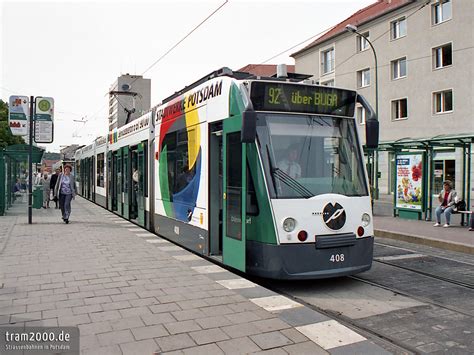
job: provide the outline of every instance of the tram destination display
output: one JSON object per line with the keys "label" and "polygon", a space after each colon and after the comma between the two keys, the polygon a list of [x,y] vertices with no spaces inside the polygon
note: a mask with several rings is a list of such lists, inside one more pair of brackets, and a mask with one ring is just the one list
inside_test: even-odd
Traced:
{"label": "tram destination display", "polygon": [[257,111],[276,111],[315,114],[333,115],[349,117],[354,117],[354,113],[356,98],[356,91],[338,89],[330,87],[304,85],[298,84],[263,82],[253,82],[251,88],[250,94],[254,109]]}

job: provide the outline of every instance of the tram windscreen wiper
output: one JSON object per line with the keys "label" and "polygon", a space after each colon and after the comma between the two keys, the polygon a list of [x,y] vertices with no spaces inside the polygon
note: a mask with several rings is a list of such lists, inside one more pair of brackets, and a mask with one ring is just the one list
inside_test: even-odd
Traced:
{"label": "tram windscreen wiper", "polygon": [[286,185],[291,188],[302,196],[306,198],[310,198],[314,196],[313,195],[312,192],[305,187],[296,180],[282,170],[278,168],[273,168],[272,171],[272,175],[277,178]]}

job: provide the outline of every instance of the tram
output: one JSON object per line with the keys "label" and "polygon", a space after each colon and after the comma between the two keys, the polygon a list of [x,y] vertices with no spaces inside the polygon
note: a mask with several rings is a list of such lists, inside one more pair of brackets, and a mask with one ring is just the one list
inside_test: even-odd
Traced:
{"label": "tram", "polygon": [[317,279],[355,274],[369,269],[372,263],[373,249],[373,222],[368,180],[364,162],[362,146],[354,116],[356,103],[367,109],[366,146],[374,148],[378,143],[378,123],[373,110],[364,98],[355,91],[316,85],[301,80],[257,77],[250,74],[223,68],[208,75],[164,100],[141,117],[109,133],[107,139],[101,138],[76,152],[76,165],[79,172],[79,191],[82,196],[149,230],[186,248],[242,272],[273,279]]}

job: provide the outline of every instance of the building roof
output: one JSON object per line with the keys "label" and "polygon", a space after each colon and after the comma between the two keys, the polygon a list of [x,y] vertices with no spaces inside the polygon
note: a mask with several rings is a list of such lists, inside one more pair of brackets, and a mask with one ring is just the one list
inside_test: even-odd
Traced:
{"label": "building roof", "polygon": [[351,24],[357,26],[364,24],[408,4],[412,3],[417,0],[379,0],[374,3],[358,11],[336,25],[327,32],[302,49],[290,55],[292,56],[296,56],[320,44],[345,32],[346,25]]}
{"label": "building roof", "polygon": [[[277,65],[271,64],[249,64],[237,70],[240,72],[245,72],[250,73],[257,76],[268,77],[276,76],[277,70]],[[290,73],[294,73],[295,71],[295,66],[293,65],[287,65],[287,72]]]}

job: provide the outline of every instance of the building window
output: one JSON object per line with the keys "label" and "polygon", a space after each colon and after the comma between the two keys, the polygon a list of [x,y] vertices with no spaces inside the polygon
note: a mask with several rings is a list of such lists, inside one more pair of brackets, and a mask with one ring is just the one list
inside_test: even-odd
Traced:
{"label": "building window", "polygon": [[332,80],[329,80],[321,83],[321,85],[326,86],[334,87],[335,86],[335,82],[333,78]]}
{"label": "building window", "polygon": [[451,112],[453,109],[453,97],[452,90],[447,90],[445,91],[437,92],[433,94],[434,109],[434,113],[437,114]]}
{"label": "building window", "polygon": [[446,21],[452,18],[452,4],[451,0],[440,0],[433,4],[432,7],[432,23],[434,24],[438,24]]}
{"label": "building window", "polygon": [[321,59],[322,73],[325,74],[329,73],[334,71],[334,47],[330,49],[325,51],[321,53]]}
{"label": "building window", "polygon": [[404,99],[400,99],[392,101],[392,120],[396,120],[405,119],[408,117],[407,110],[407,100],[405,97]]}
{"label": "building window", "polygon": [[397,20],[392,22],[391,23],[391,36],[392,40],[393,40],[406,36],[407,32],[407,25],[406,18],[401,18]]}
{"label": "building window", "polygon": [[395,80],[401,78],[406,77],[407,73],[407,70],[406,57],[392,61],[391,63],[392,73],[392,80]]}
{"label": "building window", "polygon": [[361,88],[366,87],[370,85],[370,69],[365,69],[357,72],[357,79],[358,87]]}
{"label": "building window", "polygon": [[452,45],[451,43],[433,49],[433,65],[434,69],[437,69],[452,65]]}
{"label": "building window", "polygon": [[366,33],[362,33],[362,36],[357,36],[357,49],[359,52],[367,50],[369,48],[369,44],[367,40],[369,37],[369,32],[364,32]]}
{"label": "building window", "polygon": [[356,112],[357,122],[362,125],[364,125],[366,122],[366,116],[367,112],[365,108],[361,106],[358,106]]}

